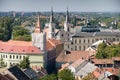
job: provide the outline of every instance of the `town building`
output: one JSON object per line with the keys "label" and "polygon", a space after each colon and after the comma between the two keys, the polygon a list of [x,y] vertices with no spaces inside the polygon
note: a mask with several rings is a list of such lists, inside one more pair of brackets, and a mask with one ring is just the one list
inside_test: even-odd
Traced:
{"label": "town building", "polygon": [[87,51],[72,51],[65,50],[61,51],[61,52],[57,58],[56,59],[56,67],[57,69],[61,68],[62,65],[68,63],[72,64],[73,62],[79,59],[88,60],[89,58],[89,52]]}
{"label": "town building", "polygon": [[[14,65],[15,65],[19,64],[21,60],[22,60],[26,57],[29,57],[30,62],[30,66],[35,69],[39,69],[39,68],[43,67],[48,70],[49,69],[52,67],[55,68],[55,60],[56,58],[63,49],[63,43],[61,41],[54,39],[46,39],[46,32],[44,32],[41,28],[40,18],[38,14],[37,21],[37,23],[34,31],[31,35],[32,37],[32,41],[20,41],[10,40],[6,42],[0,41],[0,59],[2,59],[4,63],[8,68]],[[52,68],[51,70],[53,70]]]}
{"label": "town building", "polygon": [[71,35],[70,41],[66,42],[65,41],[64,48],[66,50],[85,50],[89,47],[94,43],[100,40],[105,40],[109,42],[117,41],[115,42],[120,41],[120,32],[91,32],[93,33],[85,32],[80,32],[78,33],[77,33],[72,36]]}

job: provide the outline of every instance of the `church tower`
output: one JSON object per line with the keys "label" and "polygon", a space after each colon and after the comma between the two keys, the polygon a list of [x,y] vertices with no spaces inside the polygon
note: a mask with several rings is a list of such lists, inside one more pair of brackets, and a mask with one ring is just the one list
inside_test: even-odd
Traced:
{"label": "church tower", "polygon": [[70,27],[71,27],[69,23],[69,16],[68,7],[66,13],[66,18],[64,24],[64,29],[66,32],[70,32]]}
{"label": "church tower", "polygon": [[37,21],[34,33],[32,33],[32,44],[40,49],[40,50],[45,51],[46,45],[46,33],[42,31],[40,20],[40,17],[38,13]]}
{"label": "church tower", "polygon": [[53,14],[53,9],[51,7],[51,13],[49,25],[49,36],[50,40],[51,38],[55,38],[55,27]]}

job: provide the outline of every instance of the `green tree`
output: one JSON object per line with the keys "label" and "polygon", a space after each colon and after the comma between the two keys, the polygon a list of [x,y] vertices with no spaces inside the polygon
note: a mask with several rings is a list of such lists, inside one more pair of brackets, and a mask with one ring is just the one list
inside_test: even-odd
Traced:
{"label": "green tree", "polygon": [[57,80],[57,75],[55,74],[50,74],[52,75],[47,75],[40,79],[38,80]]}
{"label": "green tree", "polygon": [[30,62],[29,57],[25,57],[20,63],[20,68],[25,69],[26,68],[30,68]]}
{"label": "green tree", "polygon": [[0,40],[7,41],[11,38],[12,28],[12,26],[14,19],[9,17],[1,17],[0,20]]}
{"label": "green tree", "polygon": [[101,59],[107,58],[107,53],[105,51],[106,46],[107,47],[106,43],[103,43],[99,45],[97,51],[96,57],[99,58],[103,58]]}
{"label": "green tree", "polygon": [[13,29],[13,39],[16,40],[26,41],[30,41],[31,40],[31,36],[28,29],[23,28],[25,27],[15,26]]}
{"label": "green tree", "polygon": [[0,67],[4,67],[5,65],[2,57],[0,60]]}
{"label": "green tree", "polygon": [[103,43],[99,45],[97,50],[96,57],[97,58],[103,59],[106,58],[112,58],[113,57],[120,56],[120,44],[116,45],[115,45],[110,46],[109,44],[109,46],[104,43]]}
{"label": "green tree", "polygon": [[91,73],[87,73],[89,74],[82,79],[83,80],[97,80],[93,74]]}
{"label": "green tree", "polygon": [[58,73],[58,79],[65,80],[75,80],[75,78],[72,72],[68,69],[65,69],[61,71]]}

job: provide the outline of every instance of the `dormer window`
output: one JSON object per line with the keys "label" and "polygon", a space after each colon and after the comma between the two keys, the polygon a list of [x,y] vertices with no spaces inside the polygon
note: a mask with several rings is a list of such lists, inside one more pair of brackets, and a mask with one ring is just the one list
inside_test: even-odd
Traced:
{"label": "dormer window", "polygon": [[25,52],[25,50],[22,51]]}
{"label": "dormer window", "polygon": [[34,50],[31,51],[34,52]]}

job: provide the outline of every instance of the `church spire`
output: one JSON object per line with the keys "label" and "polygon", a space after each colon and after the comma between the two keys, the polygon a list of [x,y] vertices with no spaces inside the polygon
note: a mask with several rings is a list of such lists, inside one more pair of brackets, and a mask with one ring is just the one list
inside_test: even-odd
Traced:
{"label": "church spire", "polygon": [[50,23],[51,23],[55,22],[53,20],[54,17],[53,16],[53,8],[51,6],[51,14],[50,19]]}
{"label": "church spire", "polygon": [[70,22],[69,21],[69,15],[68,8],[67,6],[66,17],[66,23]]}
{"label": "church spire", "polygon": [[42,32],[40,20],[40,16],[38,12],[38,14],[37,21],[35,29],[35,33],[39,33]]}

